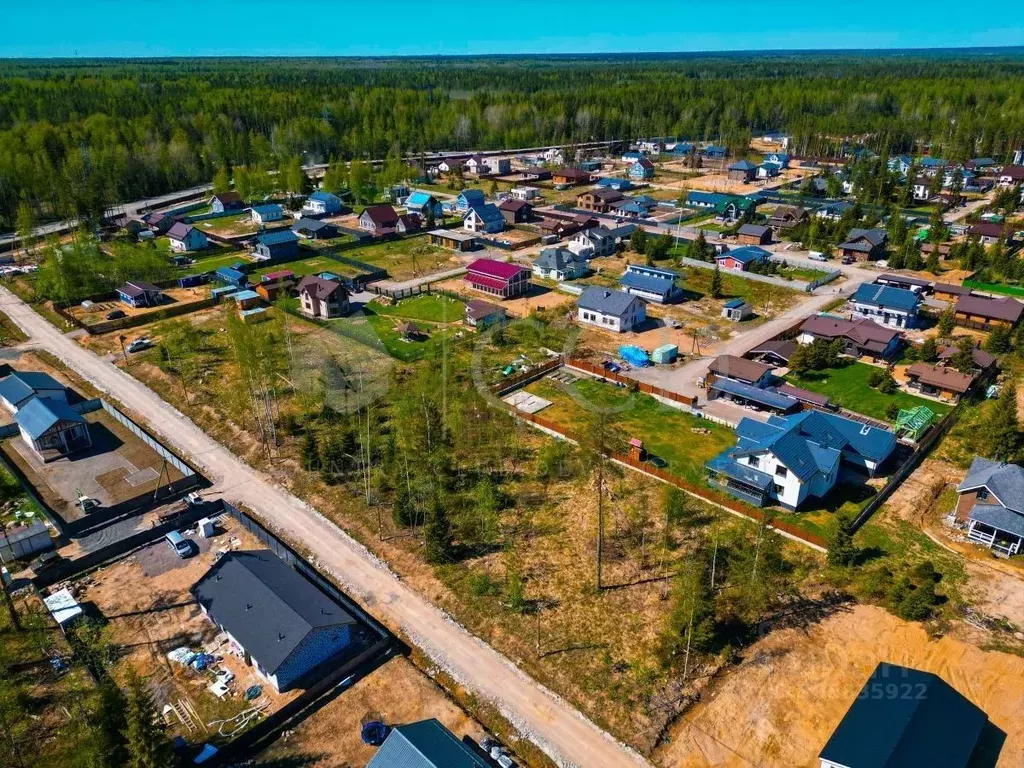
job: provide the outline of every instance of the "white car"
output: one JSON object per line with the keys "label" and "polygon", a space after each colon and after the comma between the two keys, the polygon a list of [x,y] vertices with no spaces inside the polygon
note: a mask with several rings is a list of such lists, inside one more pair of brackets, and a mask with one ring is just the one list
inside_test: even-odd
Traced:
{"label": "white car", "polygon": [[152,346],[151,340],[147,337],[141,337],[130,342],[127,347],[127,351],[130,353],[138,352],[146,349]]}

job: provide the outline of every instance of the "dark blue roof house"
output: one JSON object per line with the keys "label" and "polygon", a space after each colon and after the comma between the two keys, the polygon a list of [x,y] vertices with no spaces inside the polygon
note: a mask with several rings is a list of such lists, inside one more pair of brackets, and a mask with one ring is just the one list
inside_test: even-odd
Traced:
{"label": "dark blue roof house", "polygon": [[489,768],[490,764],[458,739],[435,718],[414,723],[394,727],[378,751],[368,764],[366,768]]}
{"label": "dark blue roof house", "polygon": [[0,381],[0,401],[11,413],[15,413],[30,400],[36,397],[40,397],[63,400],[67,400],[65,387],[48,374],[40,372],[24,371],[15,371]]}
{"label": "dark blue roof house", "polygon": [[985,713],[938,676],[932,673],[882,662],[874,670],[819,755],[823,768],[909,768],[915,766],[934,768],[965,768],[970,765],[987,720]]}
{"label": "dark blue roof house", "polygon": [[457,196],[456,207],[459,212],[468,212],[472,207],[484,205],[486,199],[483,191],[476,189],[465,189]]}
{"label": "dark blue roof house", "polygon": [[323,671],[352,647],[351,631],[357,622],[338,602],[268,550],[230,552],[217,561],[190,590],[203,612],[243,650],[245,660],[280,693],[310,680],[313,672]]}
{"label": "dark blue roof house", "polygon": [[675,284],[681,275],[670,270],[632,264],[627,266],[626,270],[620,279],[620,284],[626,292],[654,302],[663,303],[671,303],[678,300],[682,294],[682,290]]}
{"label": "dark blue roof house", "polygon": [[860,285],[850,300],[853,305],[852,315],[857,318],[870,319],[886,327],[897,329],[914,327],[917,322],[918,309],[921,301],[920,295],[914,291],[885,285],[864,283]]}
{"label": "dark blue roof house", "polygon": [[727,153],[727,147],[715,145],[710,145],[703,150],[703,154],[707,157],[712,158],[724,158]]}
{"label": "dark blue roof house", "polygon": [[237,268],[224,266],[217,269],[215,273],[216,279],[220,282],[239,287],[244,286],[248,284],[248,276]]}
{"label": "dark blue roof house", "polygon": [[253,242],[252,253],[253,258],[257,260],[278,260],[293,257],[298,254],[298,248],[299,238],[298,234],[290,229],[285,229],[259,235]]}
{"label": "dark blue roof house", "polygon": [[628,179],[612,177],[606,177],[598,180],[597,186],[603,188],[609,188],[618,191],[625,191],[631,189],[633,185],[632,181]]}
{"label": "dark blue roof house", "polygon": [[767,262],[770,257],[770,252],[758,246],[745,246],[726,251],[715,256],[716,262],[721,268],[746,270],[752,262]]}

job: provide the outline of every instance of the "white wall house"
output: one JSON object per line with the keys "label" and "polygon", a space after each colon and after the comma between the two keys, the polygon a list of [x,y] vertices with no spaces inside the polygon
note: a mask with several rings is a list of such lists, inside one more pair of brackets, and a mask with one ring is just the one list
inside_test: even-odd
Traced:
{"label": "white wall house", "polygon": [[818,471],[807,480],[803,480],[783,463],[770,449],[752,452],[745,456],[737,456],[737,462],[751,467],[773,477],[773,486],[769,494],[772,499],[790,508],[797,508],[809,497],[823,497],[834,485],[838,477],[840,453],[835,450],[831,466],[825,471]]}
{"label": "white wall house", "polygon": [[646,304],[642,299],[624,292],[592,286],[586,289],[578,300],[578,321],[613,332],[620,333],[629,331],[646,321]]}
{"label": "white wall house", "polygon": [[517,200],[529,201],[537,198],[540,196],[540,192],[539,188],[530,186],[519,186],[510,190],[510,195],[512,199]]}

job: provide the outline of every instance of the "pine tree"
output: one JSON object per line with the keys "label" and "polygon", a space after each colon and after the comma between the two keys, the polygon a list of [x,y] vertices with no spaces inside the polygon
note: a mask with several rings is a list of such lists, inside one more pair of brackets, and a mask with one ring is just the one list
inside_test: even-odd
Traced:
{"label": "pine tree", "polygon": [[985,349],[989,352],[995,354],[1004,354],[1010,350],[1012,339],[1011,330],[1006,326],[1002,325],[998,325],[994,327],[985,341]]}
{"label": "pine tree", "polygon": [[639,254],[644,254],[647,246],[647,233],[642,227],[638,227],[632,234],[630,238],[630,245],[633,251]]}
{"label": "pine tree", "polygon": [[723,280],[720,269],[717,262],[713,272],[710,289],[712,297],[718,299],[722,297],[723,287]]}
{"label": "pine tree", "polygon": [[435,495],[429,511],[425,536],[426,559],[430,563],[436,565],[445,564],[451,561],[454,549],[452,529],[448,513],[440,499],[439,495]]}
{"label": "pine tree", "polygon": [[855,563],[859,553],[858,549],[854,543],[854,516],[846,511],[840,511],[835,518],[835,525],[830,533],[827,546],[828,550],[828,562],[833,565],[841,567],[848,567]]}
{"label": "pine tree", "polygon": [[920,349],[920,359],[925,362],[933,362],[937,359],[938,353],[938,346],[934,337],[927,337],[924,341]]}
{"label": "pine tree", "polygon": [[99,706],[92,729],[92,738],[94,751],[90,768],[119,768],[127,763],[128,757],[125,738],[125,732],[127,727],[126,714],[126,699],[116,684],[106,679],[99,687]]}
{"label": "pine tree", "polygon": [[170,743],[165,734],[152,697],[143,680],[133,673],[127,679],[125,710],[125,727],[124,734],[126,742],[127,760],[125,764],[128,768],[172,768],[177,762]]}
{"label": "pine tree", "polygon": [[215,174],[212,182],[214,194],[223,194],[231,191],[231,178],[229,169],[225,166],[221,166]]}
{"label": "pine tree", "polygon": [[705,557],[699,550],[696,555],[685,560],[675,581],[672,592],[673,605],[659,642],[659,654],[664,665],[668,667],[682,665],[687,670],[690,654],[706,652],[712,649],[717,638],[714,611],[714,602],[710,587],[709,566]]}
{"label": "pine tree", "polygon": [[307,429],[304,436],[301,448],[301,462],[304,469],[308,471],[314,471],[318,469],[320,465],[320,452],[316,434],[312,429]]}
{"label": "pine tree", "polygon": [[415,524],[415,509],[406,484],[400,477],[396,483],[396,489],[395,498],[392,510],[392,516],[395,523],[400,526],[404,527],[408,527]]}
{"label": "pine tree", "polygon": [[981,433],[987,435],[988,455],[995,460],[1007,462],[1013,461],[1018,457],[1022,439],[1017,412],[1017,392],[1015,382],[1011,379],[1006,384],[997,401],[992,409]]}
{"label": "pine tree", "polygon": [[969,373],[974,367],[974,353],[975,349],[973,340],[967,336],[959,338],[956,345],[957,350],[950,360],[952,367],[958,371],[965,374]]}
{"label": "pine tree", "polygon": [[939,336],[947,338],[951,335],[955,327],[955,310],[953,306],[949,306],[940,316],[937,326]]}

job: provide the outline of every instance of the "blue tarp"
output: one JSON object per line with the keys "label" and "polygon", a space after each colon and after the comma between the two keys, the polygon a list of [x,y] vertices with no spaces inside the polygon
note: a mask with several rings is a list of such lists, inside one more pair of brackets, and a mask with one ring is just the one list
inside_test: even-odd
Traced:
{"label": "blue tarp", "polygon": [[621,358],[630,364],[636,367],[642,367],[650,365],[650,359],[645,350],[638,347],[630,345],[619,346],[618,352]]}

